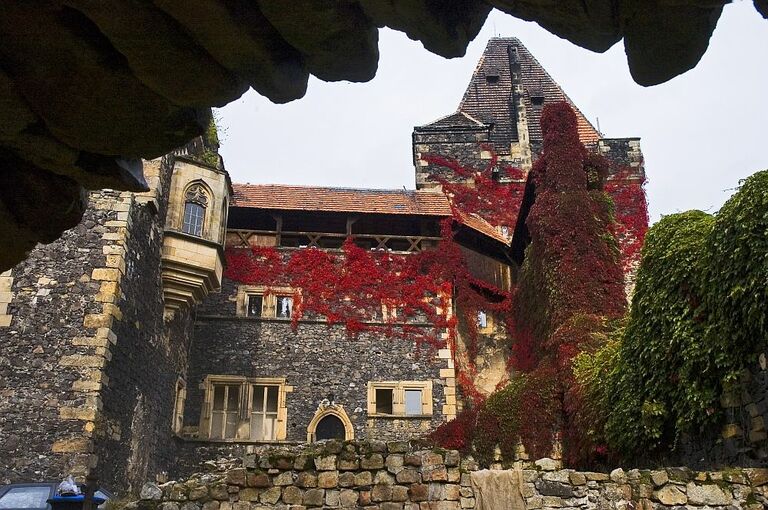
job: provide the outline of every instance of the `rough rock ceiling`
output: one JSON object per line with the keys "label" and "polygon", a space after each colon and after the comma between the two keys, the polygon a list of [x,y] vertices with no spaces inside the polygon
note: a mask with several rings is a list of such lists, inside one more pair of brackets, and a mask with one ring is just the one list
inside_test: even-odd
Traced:
{"label": "rough rock ceiling", "polygon": [[[643,86],[661,83],[695,66],[705,51],[725,0],[343,0],[3,0],[0,12],[0,206],[0,271],[14,265],[37,242],[50,242],[79,221],[84,207],[84,189],[109,188],[137,190],[145,187],[139,158],[157,157],[201,134],[208,122],[210,106],[221,106],[239,97],[249,86],[278,104],[303,97],[310,73],[326,81],[367,81],[375,76],[378,58],[378,27],[389,26],[421,41],[428,50],[445,57],[462,56],[493,7],[523,19],[535,21],[552,32],[592,51],[604,51],[623,37],[632,76]],[[753,0],[759,12],[768,18],[768,0]]]}

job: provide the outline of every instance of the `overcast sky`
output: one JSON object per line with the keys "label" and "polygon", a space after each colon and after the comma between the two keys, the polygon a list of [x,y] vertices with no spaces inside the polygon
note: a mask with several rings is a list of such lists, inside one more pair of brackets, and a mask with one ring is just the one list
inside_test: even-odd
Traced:
{"label": "overcast sky", "polygon": [[378,188],[414,188],[411,143],[411,129],[455,111],[488,39],[494,35],[518,37],[591,121],[608,137],[639,136],[645,157],[651,218],[655,222],[661,215],[694,208],[715,212],[732,193],[739,180],[768,166],[768,21],[762,19],[748,0],[726,6],[705,56],[695,69],[664,84],[646,89],[632,82],[621,42],[604,54],[595,54],[559,38],[540,28],[494,10],[477,38],[471,43],[464,58],[447,60],[432,54],[400,32],[380,30],[380,61],[376,78],[365,84],[327,83],[311,78],[306,97],[285,105],[275,105],[252,91],[218,111],[222,143],[221,152],[234,182],[302,184]]}

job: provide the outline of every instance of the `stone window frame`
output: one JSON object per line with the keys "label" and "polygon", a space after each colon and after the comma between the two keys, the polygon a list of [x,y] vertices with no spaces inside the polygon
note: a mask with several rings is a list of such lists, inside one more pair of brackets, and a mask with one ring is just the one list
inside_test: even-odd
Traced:
{"label": "stone window frame", "polygon": [[184,411],[186,402],[187,390],[186,382],[182,377],[178,377],[176,382],[175,389],[175,394],[173,412],[171,427],[173,432],[178,435],[182,433],[184,418]]}
{"label": "stone window frame", "polygon": [[[409,380],[407,381],[369,381],[367,387],[367,413],[369,417],[400,418],[410,419],[417,418],[432,417],[434,413],[433,396],[433,385],[431,380],[427,381],[421,381]],[[393,414],[380,413],[376,412],[376,389],[389,389],[393,390]],[[422,414],[407,415],[405,408],[405,390],[416,389],[421,390]]]}
{"label": "stone window frame", "polygon": [[[212,375],[208,374],[201,385],[204,395],[199,423],[199,438],[211,442],[263,443],[271,443],[285,441],[287,436],[287,393],[293,392],[293,386],[287,385],[285,377],[262,377],[258,378],[229,375]],[[252,387],[256,385],[267,386],[278,386],[278,394],[277,417],[274,439],[266,440],[250,439],[250,429],[249,437],[221,438],[210,439],[210,434],[214,389],[218,385],[240,385],[239,408],[242,408],[243,387],[248,386],[247,393],[247,413],[249,426],[250,422],[252,395]],[[238,426],[238,433],[244,424],[242,419]]]}
{"label": "stone window frame", "polygon": [[[271,287],[260,285],[240,285],[238,289],[236,300],[236,315],[239,317],[253,317],[261,319],[267,319],[283,321],[290,321],[293,317],[277,317],[277,298],[281,296],[291,296],[294,300],[294,308],[296,304],[296,296],[302,294],[299,290],[289,287]],[[252,316],[248,315],[248,300],[250,295],[258,295],[262,296],[262,312],[260,316]]]}

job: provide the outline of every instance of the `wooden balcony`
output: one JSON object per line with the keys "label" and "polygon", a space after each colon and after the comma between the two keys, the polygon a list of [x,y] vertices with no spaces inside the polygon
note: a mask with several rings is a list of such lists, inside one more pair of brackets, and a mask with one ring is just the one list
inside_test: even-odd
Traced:
{"label": "wooden balcony", "polygon": [[434,248],[441,239],[440,237],[422,236],[407,236],[376,234],[357,234],[314,232],[300,232],[265,230],[227,229],[227,247],[272,246],[285,249],[314,248],[332,250],[339,250],[347,238],[351,237],[356,245],[362,248],[373,251],[387,251],[403,253],[412,253]]}

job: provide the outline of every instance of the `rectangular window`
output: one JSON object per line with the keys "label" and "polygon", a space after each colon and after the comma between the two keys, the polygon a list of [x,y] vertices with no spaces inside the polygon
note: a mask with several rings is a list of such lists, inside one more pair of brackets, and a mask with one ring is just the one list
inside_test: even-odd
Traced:
{"label": "rectangular window", "polygon": [[405,399],[405,415],[422,415],[422,389],[404,389]]}
{"label": "rectangular window", "polygon": [[251,439],[256,440],[274,440],[275,438],[278,408],[278,386],[254,385],[252,389],[251,427]]}
{"label": "rectangular window", "polygon": [[263,285],[243,285],[238,287],[236,312],[239,317],[254,317],[288,319],[292,318],[294,303],[294,296],[299,295],[299,290],[288,287],[270,287]]}
{"label": "rectangular window", "polygon": [[368,385],[368,414],[372,416],[393,417],[418,417],[429,416],[433,415],[432,386],[432,381],[370,381]]}
{"label": "rectangular window", "polygon": [[376,414],[393,414],[394,390],[389,388],[385,388],[381,389],[375,389],[376,397]]}
{"label": "rectangular window", "polygon": [[210,437],[213,439],[232,439],[236,438],[238,418],[240,410],[239,400],[240,396],[240,385],[215,385],[213,389],[213,405],[211,417],[211,424]]}
{"label": "rectangular window", "polygon": [[278,295],[276,299],[276,318],[291,318],[292,314],[293,301],[293,297],[291,296]]}
{"label": "rectangular window", "polygon": [[263,296],[255,294],[249,294],[247,297],[247,316],[256,317],[261,317],[263,308]]}
{"label": "rectangular window", "polygon": [[197,236],[202,236],[204,218],[205,214],[205,208],[197,203],[191,202],[186,202],[185,205],[184,215],[182,227],[182,231],[185,233]]}
{"label": "rectangular window", "polygon": [[[227,440],[275,441],[285,439],[285,407],[284,396],[286,389],[283,379],[250,379],[232,376],[218,376],[206,382],[206,393],[204,410],[200,428],[202,436],[212,439]],[[221,377],[221,381],[215,380]]]}

